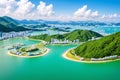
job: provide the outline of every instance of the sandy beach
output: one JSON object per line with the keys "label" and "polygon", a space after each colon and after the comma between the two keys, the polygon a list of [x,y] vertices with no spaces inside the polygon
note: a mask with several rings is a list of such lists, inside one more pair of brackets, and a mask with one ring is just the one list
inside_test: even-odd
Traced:
{"label": "sandy beach", "polygon": [[66,55],[69,51],[73,49],[72,47],[71,49],[70,49],[66,51],[64,51],[66,52],[62,54],[62,57],[69,60],[77,62],[88,63],[102,63],[107,62],[111,62],[115,61],[120,60],[120,59],[110,60],[98,61],[82,61],[71,58],[67,57]]}

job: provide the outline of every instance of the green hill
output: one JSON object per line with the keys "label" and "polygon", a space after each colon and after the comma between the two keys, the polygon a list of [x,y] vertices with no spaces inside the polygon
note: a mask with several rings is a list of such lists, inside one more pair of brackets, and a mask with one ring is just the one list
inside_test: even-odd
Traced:
{"label": "green hill", "polygon": [[15,20],[7,16],[2,16],[4,17],[0,17],[1,22],[2,20],[5,21],[5,24],[7,20],[8,23],[14,23],[12,24],[18,25],[19,23]]}
{"label": "green hill", "polygon": [[114,34],[107,36],[106,36],[98,40],[90,41],[81,45],[74,50],[76,55],[86,58],[102,58],[106,56],[109,56],[116,55],[120,56],[120,32]]}
{"label": "green hill", "polygon": [[22,27],[24,26],[19,26],[19,25],[16,20],[13,19],[9,17],[5,16],[4,17],[0,17],[0,32],[4,32],[17,31],[15,32],[20,31],[24,31],[29,29]]}
{"label": "green hill", "polygon": [[88,40],[93,38],[91,37],[96,37],[94,38],[98,37],[102,37],[102,35],[98,33],[88,30],[76,30],[69,33],[63,34],[50,35],[46,34],[35,36],[29,37],[35,39],[39,39],[47,41],[51,41],[51,38],[58,39],[62,39],[62,40],[66,39],[72,41],[76,39],[79,39],[80,42],[88,41]]}

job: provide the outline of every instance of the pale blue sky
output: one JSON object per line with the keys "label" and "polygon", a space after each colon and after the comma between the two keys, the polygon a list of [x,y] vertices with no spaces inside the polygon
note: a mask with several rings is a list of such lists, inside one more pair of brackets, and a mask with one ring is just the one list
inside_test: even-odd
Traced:
{"label": "pale blue sky", "polygon": [[53,20],[61,20],[65,21],[76,20],[87,20],[104,21],[119,21],[120,23],[120,0],[0,0],[0,11],[0,16],[8,16],[12,17],[16,19],[31,19],[36,20],[36,19]]}
{"label": "pale blue sky", "polygon": [[[46,4],[53,4],[55,12],[59,14],[64,14],[62,13],[67,14],[69,14],[75,11],[79,8],[83,6],[83,5],[87,5],[88,7],[89,8],[93,10],[96,10],[100,12],[98,13],[105,14],[109,14],[116,13],[120,14],[120,0],[41,0],[42,1],[46,2]],[[39,4],[40,0],[34,0],[29,0],[32,2],[37,5]]]}

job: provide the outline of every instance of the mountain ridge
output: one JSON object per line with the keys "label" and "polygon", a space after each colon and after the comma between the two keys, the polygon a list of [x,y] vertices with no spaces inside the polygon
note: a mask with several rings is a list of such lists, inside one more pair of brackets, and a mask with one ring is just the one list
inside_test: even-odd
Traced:
{"label": "mountain ridge", "polygon": [[0,32],[8,32],[15,31],[16,32],[30,30],[26,28],[24,28],[24,27],[19,25],[19,23],[15,20],[9,17],[5,16],[1,17],[0,18]]}
{"label": "mountain ridge", "polygon": [[52,38],[57,39],[61,40],[59,39],[64,40],[66,39],[72,41],[78,39],[79,39],[80,42],[89,41],[87,40],[92,39],[92,37],[98,38],[96,37],[102,37],[102,35],[96,32],[88,30],[75,30],[73,31],[68,33],[62,34],[58,34],[52,35],[44,34],[30,37],[30,38],[37,39],[46,40],[44,41],[50,42]]}

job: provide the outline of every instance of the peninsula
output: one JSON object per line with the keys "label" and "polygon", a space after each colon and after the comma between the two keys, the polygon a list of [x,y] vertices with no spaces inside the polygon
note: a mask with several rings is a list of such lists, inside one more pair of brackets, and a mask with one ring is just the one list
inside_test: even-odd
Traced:
{"label": "peninsula", "polygon": [[69,51],[65,51],[67,52],[63,54],[63,57],[68,59],[71,60],[77,61],[80,62],[105,62],[109,61],[118,60],[120,59],[120,54],[119,50],[120,52],[120,46],[119,48],[120,42],[120,32],[117,32],[117,33],[107,36],[100,38],[102,39],[90,41],[82,44],[76,48],[68,50]]}

